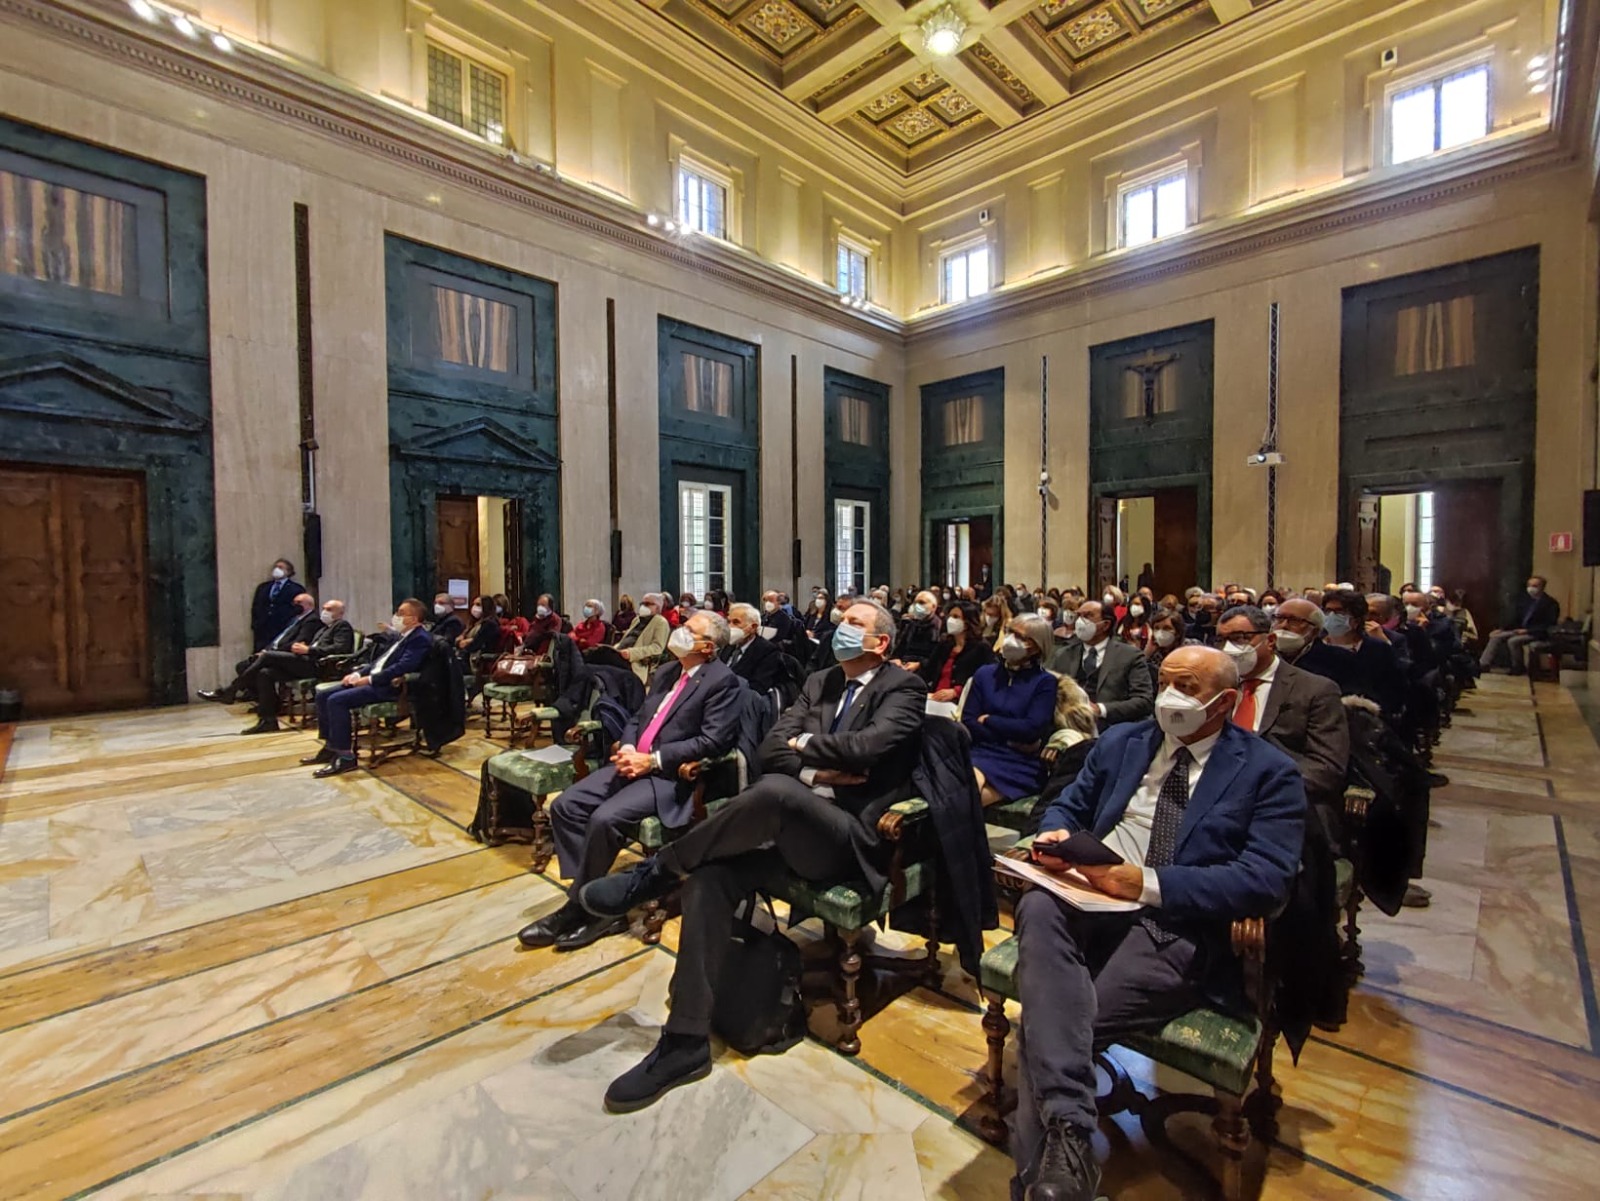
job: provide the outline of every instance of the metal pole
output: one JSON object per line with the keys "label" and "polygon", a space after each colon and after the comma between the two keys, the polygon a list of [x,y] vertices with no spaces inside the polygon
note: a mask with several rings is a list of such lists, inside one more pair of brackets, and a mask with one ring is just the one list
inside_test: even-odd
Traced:
{"label": "metal pole", "polygon": [[1041,463],[1039,481],[1040,507],[1040,587],[1048,587],[1048,572],[1047,531],[1049,490],[1048,477],[1048,356],[1041,356]]}
{"label": "metal pole", "polygon": [[[1280,307],[1278,302],[1271,302],[1269,313],[1268,443],[1275,452],[1278,446],[1279,380],[1280,366]],[[1266,537],[1266,583],[1268,588],[1276,588],[1277,466],[1271,465],[1267,470]]]}

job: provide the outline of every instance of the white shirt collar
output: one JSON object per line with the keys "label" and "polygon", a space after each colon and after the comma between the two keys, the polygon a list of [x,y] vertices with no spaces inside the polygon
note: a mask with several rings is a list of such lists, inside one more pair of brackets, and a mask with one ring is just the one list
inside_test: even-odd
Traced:
{"label": "white shirt collar", "polygon": [[881,671],[883,664],[879,664],[853,679],[847,677],[846,682],[847,687],[852,683],[856,684],[859,690],[867,686],[876,675]]}
{"label": "white shirt collar", "polygon": [[1275,654],[1271,665],[1263,672],[1259,676],[1247,677],[1258,680],[1260,685],[1270,685],[1273,681],[1277,672],[1281,657]]}
{"label": "white shirt collar", "polygon": [[1166,761],[1170,761],[1174,756],[1178,747],[1187,745],[1196,772],[1203,769],[1222,732],[1220,728],[1215,734],[1186,745],[1170,735],[1164,736],[1162,748],[1160,754]]}

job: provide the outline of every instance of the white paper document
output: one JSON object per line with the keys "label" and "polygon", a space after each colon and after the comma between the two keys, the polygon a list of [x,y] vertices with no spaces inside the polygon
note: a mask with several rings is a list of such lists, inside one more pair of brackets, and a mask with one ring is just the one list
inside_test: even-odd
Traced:
{"label": "white paper document", "polygon": [[1138,902],[1114,898],[1092,887],[1084,877],[1072,870],[1061,872],[1048,870],[1029,860],[1016,859],[997,852],[994,857],[996,869],[1048,891],[1077,908],[1086,912],[1118,913],[1133,912],[1141,908]]}
{"label": "white paper document", "polygon": [[537,762],[554,765],[562,765],[572,761],[574,750],[570,747],[553,744],[533,750],[526,750],[522,752],[523,757]]}

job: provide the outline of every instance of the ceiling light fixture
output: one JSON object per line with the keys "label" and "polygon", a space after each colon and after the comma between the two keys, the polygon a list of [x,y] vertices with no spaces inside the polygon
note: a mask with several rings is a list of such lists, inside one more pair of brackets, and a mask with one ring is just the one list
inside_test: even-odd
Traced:
{"label": "ceiling light fixture", "polygon": [[178,32],[191,39],[197,37],[197,31],[193,23],[184,14],[177,14],[172,17],[173,26]]}
{"label": "ceiling light fixture", "polygon": [[153,22],[158,19],[158,14],[154,7],[146,0],[130,0],[130,7],[138,16],[147,21]]}
{"label": "ceiling light fixture", "polygon": [[952,5],[946,4],[923,21],[920,26],[925,50],[932,55],[946,57],[954,54],[958,51],[967,28],[967,22]]}
{"label": "ceiling light fixture", "polygon": [[655,213],[649,213],[646,218],[647,224],[652,227],[657,227],[660,223],[660,218]]}
{"label": "ceiling light fixture", "polygon": [[213,34],[211,40],[214,47],[219,51],[225,53],[231,53],[233,49],[233,45],[230,39],[220,32]]}

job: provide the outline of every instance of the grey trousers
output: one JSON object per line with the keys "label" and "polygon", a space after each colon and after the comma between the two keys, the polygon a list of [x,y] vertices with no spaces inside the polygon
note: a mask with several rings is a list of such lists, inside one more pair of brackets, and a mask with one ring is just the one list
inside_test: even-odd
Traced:
{"label": "grey trousers", "polygon": [[659,812],[658,806],[673,800],[675,785],[670,779],[654,774],[630,781],[623,778],[612,765],[606,765],[562,792],[550,805],[549,813],[552,835],[562,875],[572,880],[572,896],[584,884],[608,873],[623,845],[627,831],[638,822]]}
{"label": "grey trousers", "polygon": [[1486,670],[1501,665],[1503,660],[1514,672],[1526,672],[1526,649],[1528,645],[1540,640],[1531,635],[1520,635],[1507,632],[1497,632],[1490,635],[1480,659],[1480,666]]}
{"label": "grey trousers", "polygon": [[1019,1093],[1012,1147],[1023,1187],[1033,1182],[1047,1124],[1059,1120],[1091,1132],[1096,1125],[1094,1053],[1125,1035],[1159,1026],[1193,1008],[1200,998],[1198,947],[1185,937],[1159,947],[1134,914],[1085,914],[1040,889],[1025,893],[1015,908],[1019,941],[1018,987],[1022,1010],[1022,1028],[1019,1040]]}

